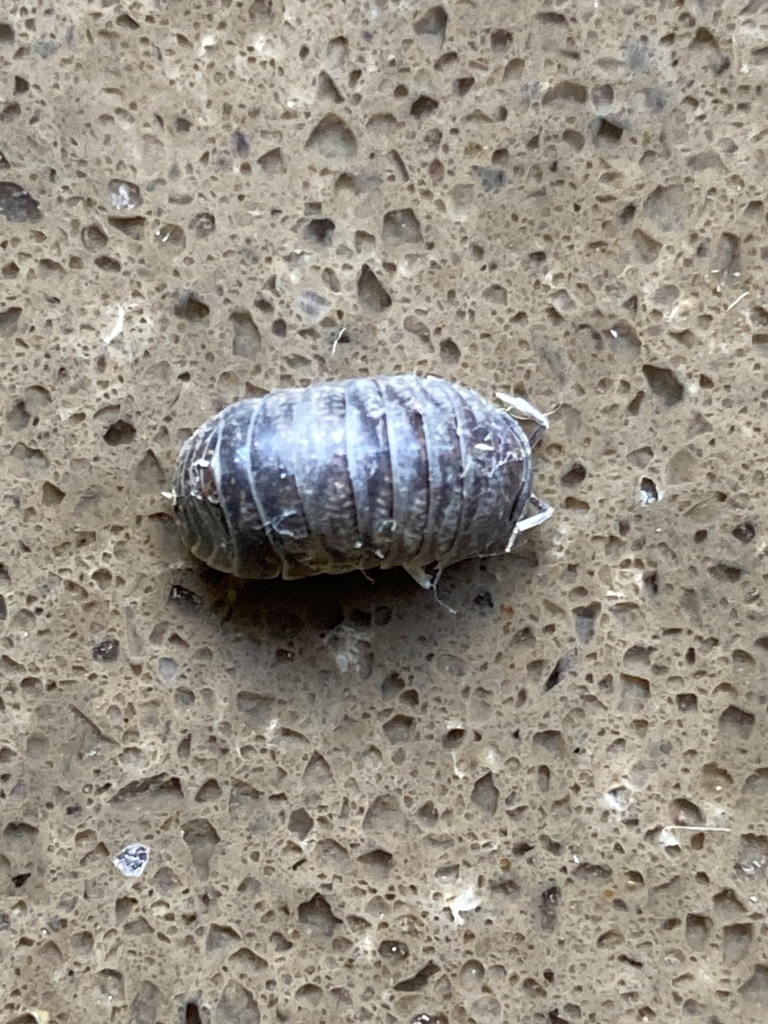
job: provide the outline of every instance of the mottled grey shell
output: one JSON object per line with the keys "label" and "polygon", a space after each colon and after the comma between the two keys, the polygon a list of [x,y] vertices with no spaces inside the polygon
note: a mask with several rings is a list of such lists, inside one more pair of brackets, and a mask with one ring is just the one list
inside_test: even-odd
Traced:
{"label": "mottled grey shell", "polygon": [[276,391],[264,397],[236,402],[202,425],[181,449],[174,481],[175,513],[184,540],[197,557],[214,568],[246,578],[299,578],[318,574],[403,566],[407,568],[443,567],[468,558],[505,552],[531,498],[533,468],[529,438],[512,415],[468,388],[436,378],[404,375],[350,380]]}

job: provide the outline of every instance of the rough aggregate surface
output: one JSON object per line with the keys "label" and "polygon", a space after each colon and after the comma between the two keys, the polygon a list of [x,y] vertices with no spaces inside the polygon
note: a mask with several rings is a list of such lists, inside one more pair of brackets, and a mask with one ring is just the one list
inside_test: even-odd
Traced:
{"label": "rough aggregate surface", "polygon": [[[3,537],[0,560],[0,1018],[9,1024],[359,1022],[387,1024],[627,1024],[656,1021],[752,1024],[768,1014],[768,789],[765,573],[768,298],[765,294],[768,8],[761,0],[611,4],[607,0],[302,4],[294,0],[78,0],[54,5],[9,3],[0,18],[0,322]],[[439,374],[491,395],[512,389],[552,413],[552,428],[537,457],[536,491],[559,509],[513,556],[453,566],[440,585],[452,615],[401,573],[244,584],[203,569],[182,550],[163,492],[181,444],[203,420],[236,399],[317,380],[411,371]],[[113,861],[133,842],[150,848],[144,873],[124,876]]]}

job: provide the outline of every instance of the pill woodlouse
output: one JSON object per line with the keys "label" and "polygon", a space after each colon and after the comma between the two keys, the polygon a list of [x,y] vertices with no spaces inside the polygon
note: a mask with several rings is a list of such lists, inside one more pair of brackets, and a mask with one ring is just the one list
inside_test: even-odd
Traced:
{"label": "pill woodlouse", "polygon": [[512,409],[539,424],[530,440],[510,410],[491,404],[473,390],[438,378],[400,375],[315,384],[303,389],[287,389],[233,404],[202,425],[182,447],[177,464],[172,497],[181,534],[194,555],[212,567],[245,578],[300,578],[318,574],[403,566],[424,586],[431,586],[441,568],[470,557],[509,552],[519,534],[547,519],[553,509],[532,494],[532,447],[547,427],[547,419],[526,401],[499,395]]}

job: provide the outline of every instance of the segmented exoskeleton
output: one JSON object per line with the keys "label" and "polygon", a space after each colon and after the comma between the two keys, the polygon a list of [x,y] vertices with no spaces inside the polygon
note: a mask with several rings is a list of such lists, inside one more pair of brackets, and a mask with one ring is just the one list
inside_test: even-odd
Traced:
{"label": "segmented exoskeleton", "polygon": [[471,389],[434,377],[405,375],[355,379],[276,391],[266,396],[237,402],[203,424],[183,446],[177,463],[173,494],[176,518],[191,552],[212,567],[246,578],[299,578],[318,574],[403,566],[426,587],[435,574],[429,572],[471,557],[498,554],[510,550],[518,534],[545,520],[553,510],[532,494],[533,469],[532,446],[547,427],[547,419],[527,402],[502,396],[517,412],[538,422],[531,441],[510,410],[491,403]]}

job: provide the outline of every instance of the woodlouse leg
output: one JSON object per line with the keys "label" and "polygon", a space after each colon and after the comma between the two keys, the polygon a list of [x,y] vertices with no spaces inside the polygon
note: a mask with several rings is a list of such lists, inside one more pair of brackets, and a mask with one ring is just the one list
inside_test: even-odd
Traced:
{"label": "woodlouse leg", "polygon": [[437,593],[437,586],[442,574],[442,569],[437,569],[433,572],[428,571],[422,567],[416,566],[404,566],[405,571],[423,588],[432,592],[438,604],[452,614],[457,614],[456,610],[452,608],[440,599]]}
{"label": "woodlouse leg", "polygon": [[507,553],[511,551],[517,539],[520,534],[541,524],[550,518],[554,513],[555,509],[545,501],[532,494],[529,500],[530,504],[537,510],[536,513],[518,522],[515,526],[507,543],[506,550]]}
{"label": "woodlouse leg", "polygon": [[427,590],[432,590],[436,582],[435,574],[427,572],[424,568],[416,566],[404,566],[405,570],[418,585]]}
{"label": "woodlouse leg", "polygon": [[548,429],[548,425],[538,425],[532,432],[529,438],[529,444],[532,451],[535,449],[544,437]]}
{"label": "woodlouse leg", "polygon": [[534,405],[521,397],[505,392],[495,392],[496,398],[506,406],[508,411],[517,418],[531,420],[537,425],[529,438],[531,450],[535,449],[541,441],[549,428],[550,424],[548,415],[542,412]]}
{"label": "woodlouse leg", "polygon": [[535,406],[524,398],[505,392],[496,392],[495,396],[501,402],[519,418],[532,420],[534,422],[545,431],[549,429],[549,418]]}

